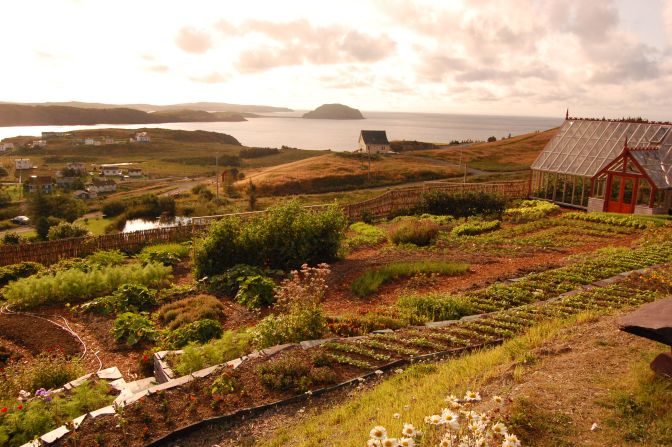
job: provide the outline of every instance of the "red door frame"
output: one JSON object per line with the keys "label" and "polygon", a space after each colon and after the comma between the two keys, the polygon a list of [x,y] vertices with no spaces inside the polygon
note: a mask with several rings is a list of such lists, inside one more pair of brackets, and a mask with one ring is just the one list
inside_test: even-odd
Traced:
{"label": "red door frame", "polygon": [[[638,180],[645,177],[644,176],[635,174],[615,173],[609,172],[607,178],[607,185],[606,183],[604,210],[608,212],[625,213],[632,214],[634,212],[639,184]],[[611,193],[612,179],[617,176],[621,178],[620,188],[617,201],[611,201]],[[623,202],[626,182],[627,178],[633,181],[632,197],[631,198],[630,203]]]}

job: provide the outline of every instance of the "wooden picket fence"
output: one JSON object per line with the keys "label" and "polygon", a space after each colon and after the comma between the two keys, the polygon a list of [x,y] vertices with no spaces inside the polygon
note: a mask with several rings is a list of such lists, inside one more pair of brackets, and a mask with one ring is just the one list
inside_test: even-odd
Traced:
{"label": "wooden picket fence", "polygon": [[[189,240],[201,233],[214,221],[230,216],[248,220],[265,212],[260,211],[212,216],[193,217],[191,224],[172,227],[146,230],[128,233],[122,233],[16,245],[0,245],[0,266],[29,261],[51,264],[65,258],[85,256],[99,250],[119,249],[125,251],[134,251],[145,245]],[[411,208],[420,202],[424,193],[434,191],[456,194],[467,192],[482,192],[510,198],[526,198],[529,194],[529,181],[519,181],[484,183],[465,183],[427,182],[420,186],[390,190],[377,197],[359,203],[342,205],[343,211],[351,223],[364,217],[379,218],[388,216],[397,211]],[[305,207],[316,212],[323,209],[328,205],[317,205]]]}

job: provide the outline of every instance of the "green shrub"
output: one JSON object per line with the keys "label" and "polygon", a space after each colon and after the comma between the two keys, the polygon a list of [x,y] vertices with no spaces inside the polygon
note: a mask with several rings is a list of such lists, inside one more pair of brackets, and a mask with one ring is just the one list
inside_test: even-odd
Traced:
{"label": "green shrub", "polygon": [[112,295],[97,298],[79,306],[76,309],[87,312],[95,312],[105,314],[128,312],[146,311],[158,305],[155,292],[150,290],[144,286],[136,284],[122,284]]}
{"label": "green shrub", "polygon": [[118,343],[123,343],[131,347],[148,342],[155,341],[158,337],[158,333],[153,324],[146,314],[139,314],[131,312],[125,312],[116,317],[112,331],[112,335]]}
{"label": "green shrub", "polygon": [[244,264],[238,264],[226,270],[223,274],[214,276],[208,279],[207,285],[208,290],[213,293],[219,293],[233,298],[238,292],[240,285],[246,277],[257,276],[263,276],[265,272],[261,268]]}
{"label": "green shrub", "polygon": [[392,228],[391,233],[391,240],[396,244],[413,244],[419,246],[426,246],[430,244],[437,234],[439,230],[438,224],[430,220],[423,220],[409,219],[407,220],[403,220]]}
{"label": "green shrub", "polygon": [[3,235],[2,239],[2,243],[4,244],[11,245],[16,245],[20,244],[24,242],[24,238],[20,237],[22,236],[15,232],[7,232]]}
{"label": "green shrub", "polygon": [[469,304],[468,299],[458,296],[453,296],[434,293],[426,295],[410,295],[402,296],[397,302],[397,306],[403,311],[409,312],[416,317],[422,320],[436,321],[460,319],[463,316],[472,314],[473,310]]}
{"label": "green shrub", "polygon": [[263,363],[258,369],[258,373],[262,384],[271,390],[283,392],[304,392],[310,389],[314,385],[332,383],[336,383],[336,376],[333,371],[325,367],[317,368],[313,366],[311,361],[300,356],[295,353],[288,353],[276,359]]}
{"label": "green shrub", "polygon": [[78,359],[70,358],[60,351],[56,351],[40,353],[28,363],[20,362],[14,362],[7,365],[4,369],[0,369],[0,402],[8,400],[16,400],[20,390],[25,390],[31,393],[40,388],[51,389],[59,388],[68,382],[85,374],[85,367]]}
{"label": "green shrub", "polygon": [[170,274],[171,268],[158,264],[149,264],[145,266],[130,264],[131,265],[112,266],[96,268],[88,272],[84,272],[76,268],[56,272],[52,275],[48,275],[37,277],[31,277],[20,279],[6,286],[3,293],[6,299],[11,303],[22,308],[29,308],[52,303],[72,303],[111,293],[124,283],[132,283],[154,287],[162,285]]}
{"label": "green shrub", "polygon": [[74,238],[82,237],[88,235],[89,231],[84,227],[78,224],[66,222],[61,222],[56,225],[49,228],[48,233],[48,240],[56,240]]}
{"label": "green shrub", "polygon": [[185,298],[178,301],[161,306],[156,313],[158,320],[170,330],[174,330],[183,325],[204,319],[218,320],[224,316],[224,306],[217,298],[207,295],[200,295],[198,296]]}
{"label": "green shrub", "polygon": [[20,262],[22,263],[13,264],[2,267],[0,267],[0,288],[6,285],[10,282],[22,278],[28,277],[39,272],[43,267],[41,264],[33,262]]}
{"label": "green shrub", "polygon": [[345,246],[351,249],[363,246],[371,246],[379,244],[386,241],[387,239],[386,233],[381,229],[369,224],[362,222],[357,222],[349,225],[349,231],[355,234],[346,238],[345,242]]}
{"label": "green shrub", "polygon": [[454,217],[449,215],[436,215],[425,213],[418,216],[420,220],[430,220],[440,225],[449,225],[455,221]]}
{"label": "green shrub", "polygon": [[351,291],[356,295],[360,297],[364,297],[378,290],[383,284],[391,281],[397,278],[410,276],[423,273],[434,273],[442,275],[456,275],[461,274],[469,270],[469,264],[437,261],[413,261],[409,262],[399,262],[393,263],[374,269],[366,271],[356,278],[351,285]]}
{"label": "green shrub", "polygon": [[103,215],[106,217],[114,217],[119,215],[126,211],[127,207],[125,203],[120,201],[109,201],[104,204],[102,208]]}
{"label": "green shrub", "polygon": [[190,248],[189,244],[171,243],[163,244],[144,247],[137,256],[138,259],[145,264],[153,262],[158,262],[168,266],[173,266],[179,263],[180,261],[188,256],[190,252]]}
{"label": "green shrub", "polygon": [[228,370],[223,370],[219,375],[213,382],[211,386],[211,396],[214,398],[220,397],[234,392],[238,386],[238,382],[233,375],[232,371]]}
{"label": "green shrub", "polygon": [[56,395],[52,399],[35,399],[23,404],[21,409],[18,402],[13,402],[7,406],[8,411],[0,416],[0,446],[18,447],[54,429],[65,422],[87,413],[111,404],[114,399],[114,395],[109,393],[109,387],[105,381],[94,383],[88,381],[68,392]]}
{"label": "green shrub", "polygon": [[191,323],[187,323],[172,331],[166,333],[166,342],[172,349],[178,349],[192,343],[205,343],[212,339],[220,338],[223,332],[221,324],[217,321],[210,319],[203,319]]}
{"label": "green shrub", "polygon": [[497,220],[492,221],[483,221],[467,222],[454,227],[450,233],[454,236],[471,236],[493,231],[499,229],[501,226],[501,221]]}
{"label": "green shrub", "polygon": [[86,257],[86,260],[89,264],[99,266],[115,266],[123,264],[127,258],[127,256],[119,250],[99,250]]}
{"label": "green shrub", "polygon": [[222,335],[220,339],[213,340],[206,344],[200,346],[192,345],[186,346],[182,355],[175,357],[173,366],[176,371],[182,375],[189,374],[207,367],[223,363],[240,357],[249,352],[251,337],[249,333],[245,331],[225,331]]}
{"label": "green shrub", "polygon": [[559,211],[560,207],[557,205],[547,201],[539,200],[522,200],[518,206],[505,209],[503,216],[505,220],[516,223],[528,222],[541,219],[555,212]]}
{"label": "green shrub", "polygon": [[321,338],[324,334],[326,330],[326,320],[322,312],[321,308],[308,308],[303,310],[298,310],[288,314],[270,315],[261,320],[253,330],[253,336],[255,344],[259,347],[263,348],[281,344]]}
{"label": "green shrub", "polygon": [[275,300],[274,294],[275,284],[271,279],[258,275],[245,277],[241,283],[235,298],[237,302],[251,309],[258,308],[272,304]]}
{"label": "green shrub", "polygon": [[315,264],[336,259],[346,225],[346,219],[341,210],[335,205],[323,211],[315,212],[305,209],[295,200],[283,204],[277,205],[243,225],[239,219],[232,217],[223,219],[213,224],[207,236],[198,243],[194,262],[197,278],[220,274],[236,264],[247,264],[285,270],[294,269],[305,263]]}
{"label": "green shrub", "polygon": [[498,196],[481,192],[468,192],[455,194],[437,191],[424,193],[421,203],[416,208],[416,213],[427,213],[435,215],[450,215],[457,218],[477,215],[492,216],[499,219],[506,205],[506,199]]}

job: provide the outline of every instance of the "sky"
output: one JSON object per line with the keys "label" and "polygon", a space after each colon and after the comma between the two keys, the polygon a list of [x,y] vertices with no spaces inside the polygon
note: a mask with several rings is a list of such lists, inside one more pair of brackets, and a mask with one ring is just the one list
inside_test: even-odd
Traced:
{"label": "sky", "polygon": [[24,102],[73,101],[164,104],[205,101],[281,106],[296,109],[312,109],[324,103],[340,102],[362,110],[547,116],[563,116],[568,107],[571,116],[641,116],[651,119],[672,119],[672,59],[672,0],[350,0],[326,1],[192,0],[0,0],[2,23],[0,86],[0,101]]}

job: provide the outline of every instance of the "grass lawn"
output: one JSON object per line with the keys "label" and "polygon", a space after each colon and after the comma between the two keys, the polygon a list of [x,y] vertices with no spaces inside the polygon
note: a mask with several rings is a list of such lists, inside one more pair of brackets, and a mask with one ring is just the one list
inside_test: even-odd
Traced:
{"label": "grass lawn", "polygon": [[96,217],[94,218],[85,218],[77,220],[76,223],[80,224],[87,228],[93,235],[101,235],[105,234],[105,230],[108,225],[114,220],[110,218]]}

